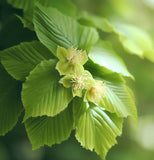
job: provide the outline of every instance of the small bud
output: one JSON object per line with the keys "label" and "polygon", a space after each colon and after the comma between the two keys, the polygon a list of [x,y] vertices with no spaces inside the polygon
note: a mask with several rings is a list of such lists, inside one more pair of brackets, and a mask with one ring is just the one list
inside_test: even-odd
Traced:
{"label": "small bud", "polygon": [[70,65],[73,66],[76,64],[79,64],[84,65],[85,63],[88,59],[88,58],[85,51],[75,49],[72,47],[68,49],[68,54],[67,58],[69,62]]}
{"label": "small bud", "polygon": [[72,73],[74,73],[76,69],[79,65],[82,66],[85,64],[88,59],[87,55],[85,51],[75,49],[72,47],[70,47],[67,51],[65,48],[61,47],[58,46],[57,52],[57,56],[59,59],[59,61],[56,66],[56,69],[59,71],[60,75],[66,75]]}
{"label": "small bud", "polygon": [[102,97],[104,97],[107,91],[106,85],[107,84],[103,83],[103,81],[96,81],[94,86],[93,86],[87,91],[85,97],[86,95],[85,99],[92,102],[97,103],[99,103]]}
{"label": "small bud", "polygon": [[82,71],[81,69],[79,70],[75,70],[77,71],[73,74],[69,74],[60,79],[60,83],[62,83],[64,87],[68,88],[71,87],[72,87],[72,89],[73,97],[78,96],[78,97],[82,97],[82,91],[83,89],[87,89],[92,88],[90,87],[94,85],[94,80],[91,74],[87,71],[82,68]]}

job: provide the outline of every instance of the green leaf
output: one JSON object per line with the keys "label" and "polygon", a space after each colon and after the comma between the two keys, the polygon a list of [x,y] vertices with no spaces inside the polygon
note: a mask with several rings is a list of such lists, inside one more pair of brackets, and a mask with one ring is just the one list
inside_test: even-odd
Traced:
{"label": "green leaf", "polygon": [[107,19],[103,17],[97,16],[93,14],[91,14],[87,12],[84,11],[80,13],[79,18],[79,22],[84,25],[91,26],[99,29],[103,31],[103,32],[107,32],[109,33],[113,31],[114,27],[113,25],[109,23]]}
{"label": "green leaf", "polygon": [[[154,45],[152,39],[148,33],[144,30],[138,27],[134,26],[130,24],[122,23],[118,23],[118,21],[113,18],[114,20],[110,22],[106,19],[102,17],[96,16],[92,14],[90,14],[86,12],[82,12],[81,14],[80,12],[79,21],[80,23],[88,26],[92,26],[103,31],[104,32],[112,33],[116,33],[119,38],[121,42],[121,43],[125,49],[127,51],[132,54],[138,55],[139,57],[144,58],[144,57],[153,62],[154,62]],[[115,0],[114,4],[115,2],[114,7],[117,3]],[[125,7],[128,7],[126,4]],[[129,13],[132,14],[132,12]]]}
{"label": "green leaf", "polygon": [[53,144],[58,143],[58,144],[67,139],[68,138],[69,138],[71,131],[73,128],[73,119],[72,112],[69,107],[68,108],[56,116],[54,117],[49,117],[45,116],[41,117],[37,117],[28,119],[25,123],[26,130],[29,138],[32,144],[33,149],[36,149],[44,145],[52,146]]}
{"label": "green leaf", "polygon": [[144,58],[144,57],[148,59],[153,62],[154,62],[154,47],[152,39],[147,32],[146,32],[140,28],[137,27],[129,24],[117,24],[117,23],[113,26],[115,26],[115,31],[118,35],[121,42],[123,46],[129,53],[138,55],[139,57]]}
{"label": "green leaf", "polygon": [[[62,0],[7,0],[9,4],[11,4],[13,7],[21,9],[28,11],[31,9],[32,10],[34,9],[35,3],[35,2],[39,2],[40,3],[44,6],[48,7],[48,6],[56,8],[63,13],[70,16],[74,16],[75,18],[76,14],[76,10],[77,10],[75,5],[73,4],[71,0],[64,0],[66,1]],[[32,14],[31,15],[32,17]]]}
{"label": "green leaf", "polygon": [[81,100],[83,99],[77,99],[74,101],[73,112],[75,125],[76,133],[76,139],[80,142],[83,147],[92,151],[93,149],[98,154],[104,159],[105,159],[106,154],[111,147],[115,144],[117,143],[116,138],[116,137],[120,135],[122,131],[122,126],[123,120],[122,118],[118,118],[115,114],[113,114],[106,112],[103,108],[98,106],[91,103],[86,103]]}
{"label": "green leaf", "polygon": [[73,0],[38,0],[42,5],[48,7],[52,7],[56,8],[61,12],[72,17],[75,17],[76,15],[77,9],[73,2],[71,1]]}
{"label": "green leaf", "polygon": [[7,0],[7,2],[13,6],[13,7],[21,9],[27,10],[31,8],[33,8],[34,4],[34,0]]}
{"label": "green leaf", "polygon": [[23,18],[18,16],[24,25],[24,27],[26,27],[32,30],[34,30],[33,21],[33,16],[35,4],[36,3],[38,2],[42,4],[43,6],[48,7],[50,6],[51,7],[57,8],[59,11],[67,15],[74,17],[76,16],[76,10],[77,10],[75,5],[73,4],[71,0],[64,0],[66,1],[62,0],[8,0],[8,4],[9,2],[13,7],[21,9],[23,9],[24,14]]}
{"label": "green leaf", "polygon": [[22,22],[25,28],[26,27],[30,29],[30,30],[34,30],[33,23],[33,14],[35,3],[36,0],[8,0],[6,1],[14,7],[19,9],[23,9],[23,18],[17,15],[17,16]]}
{"label": "green leaf", "polygon": [[22,111],[23,110],[21,100],[20,94],[21,90],[21,84],[10,77],[6,71],[4,69],[0,63],[0,135],[4,135],[9,131],[15,126]]}
{"label": "green leaf", "polygon": [[118,117],[124,117],[131,116],[135,123],[137,123],[137,112],[134,100],[134,97],[132,92],[125,83],[124,79],[118,74],[112,73],[107,72],[105,68],[104,69],[91,61],[87,64],[86,69],[89,70],[95,79],[103,81],[106,85],[107,90],[104,96],[101,97],[101,101],[99,104],[100,106],[104,108],[108,111],[112,113],[116,113]]}
{"label": "green leaf", "polygon": [[115,53],[110,42],[100,41],[92,48],[92,49],[89,54],[89,56],[93,61],[101,66],[105,67],[113,71],[114,72],[120,73],[124,75],[125,76],[130,77],[134,78],[133,77],[129,72],[127,69],[126,65],[125,64],[121,58]]}
{"label": "green leaf", "polygon": [[72,46],[76,48],[85,50],[89,51],[92,45],[94,45],[98,39],[98,35],[97,31],[93,28],[87,27],[85,27],[79,24],[73,19],[70,17],[66,16],[61,13],[56,9],[51,7],[47,8],[44,7],[40,5],[37,5],[34,16],[34,24],[37,35],[41,42],[48,48],[56,55],[57,46],[60,46],[65,48],[69,48]]}
{"label": "green leaf", "polygon": [[33,18],[33,9],[29,10],[31,9],[27,10],[29,11],[25,10],[24,13],[23,17],[22,17],[18,15],[16,15],[21,21],[22,22],[24,27],[30,29],[32,31],[34,31]]}
{"label": "green leaf", "polygon": [[32,69],[39,63],[43,60],[54,58],[54,57],[50,51],[38,41],[35,41],[31,42],[25,42],[18,45],[5,50],[0,52],[0,58],[3,65],[9,74],[14,78],[18,80],[24,81],[25,79],[29,74]]}
{"label": "green leaf", "polygon": [[119,82],[121,83],[125,83],[125,81],[122,75],[121,74],[117,74],[117,73],[110,70],[105,67],[102,66],[102,67],[98,64],[93,62],[90,58],[89,59],[85,65],[84,66],[85,69],[90,71],[91,74],[95,77],[101,77],[106,79],[106,80],[119,83]]}
{"label": "green leaf", "polygon": [[112,113],[116,113],[119,117],[124,117],[131,116],[135,123],[137,120],[137,115],[136,106],[134,102],[134,98],[131,90],[125,84],[119,83],[110,82],[103,79],[102,79],[105,84],[106,82],[107,91],[105,96],[101,98],[101,106]]}
{"label": "green leaf", "polygon": [[58,61],[54,60],[44,60],[34,68],[34,69],[27,78],[25,83],[23,85],[22,95],[22,99],[25,109],[25,115],[24,120],[28,119],[30,117],[34,117],[46,115],[49,116],[55,116],[66,108],[73,97],[72,94],[71,89],[64,88],[58,81],[60,80],[60,75],[59,77],[58,71],[55,70],[56,62]]}

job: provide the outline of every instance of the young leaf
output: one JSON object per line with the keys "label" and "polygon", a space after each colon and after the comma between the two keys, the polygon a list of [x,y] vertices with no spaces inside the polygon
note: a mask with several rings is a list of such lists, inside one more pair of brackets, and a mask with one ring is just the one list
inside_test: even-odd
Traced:
{"label": "young leaf", "polygon": [[45,116],[32,118],[28,119],[25,123],[26,130],[29,138],[32,144],[33,149],[36,149],[44,145],[53,146],[51,145],[59,143],[58,144],[67,139],[70,135],[71,131],[73,128],[73,118],[71,108],[68,107],[68,108],[56,116],[54,117],[49,117]]}
{"label": "young leaf", "polygon": [[4,50],[0,52],[0,56],[1,62],[9,74],[14,78],[18,80],[24,81],[26,77],[27,76],[28,76],[31,70],[33,70],[34,67],[43,60],[54,58],[53,54],[44,46],[38,41],[35,41],[31,42],[25,42],[18,45]]}
{"label": "young leaf", "polygon": [[43,6],[50,7],[48,6],[56,8],[61,12],[69,16],[74,17],[76,16],[77,9],[73,2],[71,1],[73,0],[64,0],[66,1],[62,0],[38,0]]}
{"label": "young leaf", "polygon": [[105,84],[106,82],[106,86],[107,90],[105,96],[101,97],[101,101],[99,105],[112,113],[116,113],[119,117],[124,117],[131,116],[136,123],[137,117],[136,105],[135,105],[131,90],[126,85],[121,83],[117,83],[106,81],[103,78],[102,80]]}
{"label": "young leaf", "polygon": [[105,32],[112,33],[110,32],[116,33],[119,38],[121,42],[121,43],[126,50],[127,51],[132,54],[135,54],[142,58],[146,58],[153,62],[154,62],[154,47],[152,39],[147,32],[140,28],[132,25],[130,24],[124,24],[126,23],[121,24],[116,22],[110,22],[106,19],[102,17],[97,16],[84,12],[82,12],[79,17],[79,21],[80,23],[88,26],[92,26]]}
{"label": "young leaf", "polygon": [[100,41],[92,48],[92,49],[89,54],[89,56],[93,61],[101,66],[105,67],[113,71],[114,72],[120,73],[124,75],[125,76],[130,77],[134,78],[133,77],[129,72],[127,69],[126,65],[125,64],[121,58],[115,53],[110,42]]}
{"label": "young leaf", "polygon": [[124,48],[130,53],[135,54],[142,58],[146,58],[153,62],[154,62],[154,47],[153,42],[150,36],[143,30],[142,29],[132,25],[128,24],[115,24],[115,31],[118,35],[121,42]]}
{"label": "young leaf", "polygon": [[112,113],[116,113],[118,117],[124,117],[131,116],[136,123],[137,119],[137,112],[136,107],[134,101],[134,97],[131,90],[128,87],[125,83],[124,79],[119,75],[114,73],[106,73],[106,69],[97,65],[91,61],[88,62],[86,66],[86,69],[90,71],[95,79],[103,81],[106,85],[107,90],[105,94],[101,98],[101,100],[98,105],[99,105],[104,108],[108,111]]}
{"label": "young leaf", "polygon": [[103,32],[107,32],[108,33],[113,32],[114,27],[113,25],[109,23],[107,19],[103,17],[94,15],[89,13],[85,11],[83,12],[81,12],[79,16],[79,22],[84,25],[91,26],[99,29],[103,31]]}
{"label": "young leaf", "polygon": [[57,47],[58,46],[60,46],[66,48],[66,49],[71,47],[72,46],[76,48],[85,50],[89,51],[89,50],[93,44],[94,45],[98,39],[98,35],[97,31],[93,28],[87,27],[85,27],[79,24],[73,19],[70,17],[66,16],[61,13],[56,9],[51,7],[47,8],[44,7],[38,4],[35,11],[34,18],[34,24],[37,35],[41,42],[48,48],[56,55]]}
{"label": "young leaf", "polygon": [[113,145],[117,143],[116,138],[118,136],[121,134],[122,130],[123,119],[122,118],[118,118],[115,114],[112,114],[107,112],[101,107],[94,104],[90,103],[89,104],[84,102],[80,99],[79,98],[74,100],[73,112],[76,132],[76,139],[80,142],[83,147],[92,151],[93,149],[98,154],[104,159],[108,151]]}
{"label": "young leaf", "polygon": [[30,117],[34,117],[46,115],[49,116],[55,116],[66,108],[73,97],[72,94],[71,89],[64,88],[62,84],[59,83],[60,77],[58,72],[55,68],[57,60],[44,60],[34,68],[34,69],[27,78],[25,83],[23,85],[22,95],[22,99],[25,109],[25,115],[24,120],[28,119]]}
{"label": "young leaf", "polygon": [[91,74],[95,76],[93,77],[101,77],[109,81],[115,82],[120,83],[118,82],[122,83],[125,83],[125,81],[122,75],[120,74],[115,73],[117,72],[113,72],[113,71],[108,69],[108,68],[101,66],[98,64],[94,62],[89,58],[89,60],[87,62],[84,66],[85,69],[90,71],[90,73],[93,73]]}
{"label": "young leaf", "polygon": [[23,109],[21,101],[20,93],[21,91],[21,84],[10,77],[6,71],[4,69],[0,63],[0,135],[4,135],[14,127],[18,120],[18,118],[20,115]]}

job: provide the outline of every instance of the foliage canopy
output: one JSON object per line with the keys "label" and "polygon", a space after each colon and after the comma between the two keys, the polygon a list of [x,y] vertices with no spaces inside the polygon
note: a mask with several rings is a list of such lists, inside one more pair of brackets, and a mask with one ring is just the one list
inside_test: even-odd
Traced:
{"label": "foliage canopy", "polygon": [[75,130],[75,136],[82,146],[92,151],[93,150],[104,159],[108,151],[113,145],[117,143],[116,137],[121,135],[122,131],[123,119],[129,115],[137,124],[137,113],[133,94],[130,88],[127,86],[125,78],[134,79],[133,75],[129,72],[122,58],[118,55],[116,50],[112,45],[112,41],[104,40],[101,35],[102,33],[116,36],[122,46],[128,53],[135,54],[142,58],[145,57],[154,62],[153,55],[153,43],[151,37],[142,29],[127,23],[110,22],[107,18],[98,16],[84,11],[78,13],[75,4],[69,0],[9,0],[8,1],[12,6],[23,10],[23,17],[18,17],[23,22],[24,26],[36,33],[38,40],[30,42],[23,42],[10,48],[0,51],[0,62],[1,60],[0,70],[0,135],[4,135],[14,127],[18,119],[24,109],[25,115],[23,121],[25,125],[26,131],[34,149],[38,148],[45,145],[51,146],[56,143],[60,143],[68,138],[72,130]]}

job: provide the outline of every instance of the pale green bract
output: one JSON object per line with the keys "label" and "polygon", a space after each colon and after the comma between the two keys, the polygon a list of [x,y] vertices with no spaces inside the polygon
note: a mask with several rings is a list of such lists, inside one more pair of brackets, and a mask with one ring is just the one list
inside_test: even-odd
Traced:
{"label": "pale green bract", "polygon": [[103,81],[95,80],[95,82],[92,87],[87,90],[85,94],[84,100],[87,101],[92,102],[98,104],[101,102],[101,98],[104,97],[105,97],[107,90],[108,92],[106,85]]}
{"label": "pale green bract", "polygon": [[78,97],[82,97],[83,93],[82,95],[82,91],[86,89],[90,89],[94,84],[95,82],[92,76],[89,71],[82,69],[84,68],[79,68],[79,70],[76,70],[74,73],[70,74],[67,75],[61,78],[59,82],[63,84],[64,87],[68,88],[72,87],[72,89],[73,97],[78,96]]}
{"label": "pale green bract", "polygon": [[75,72],[75,70],[78,70],[78,68],[82,68],[82,65],[84,65],[88,59],[87,55],[85,51],[78,50],[73,48],[74,47],[70,47],[67,51],[65,48],[61,47],[58,46],[57,51],[57,56],[59,60],[59,61],[56,66],[56,69],[59,71],[60,75],[64,75],[69,74]]}

